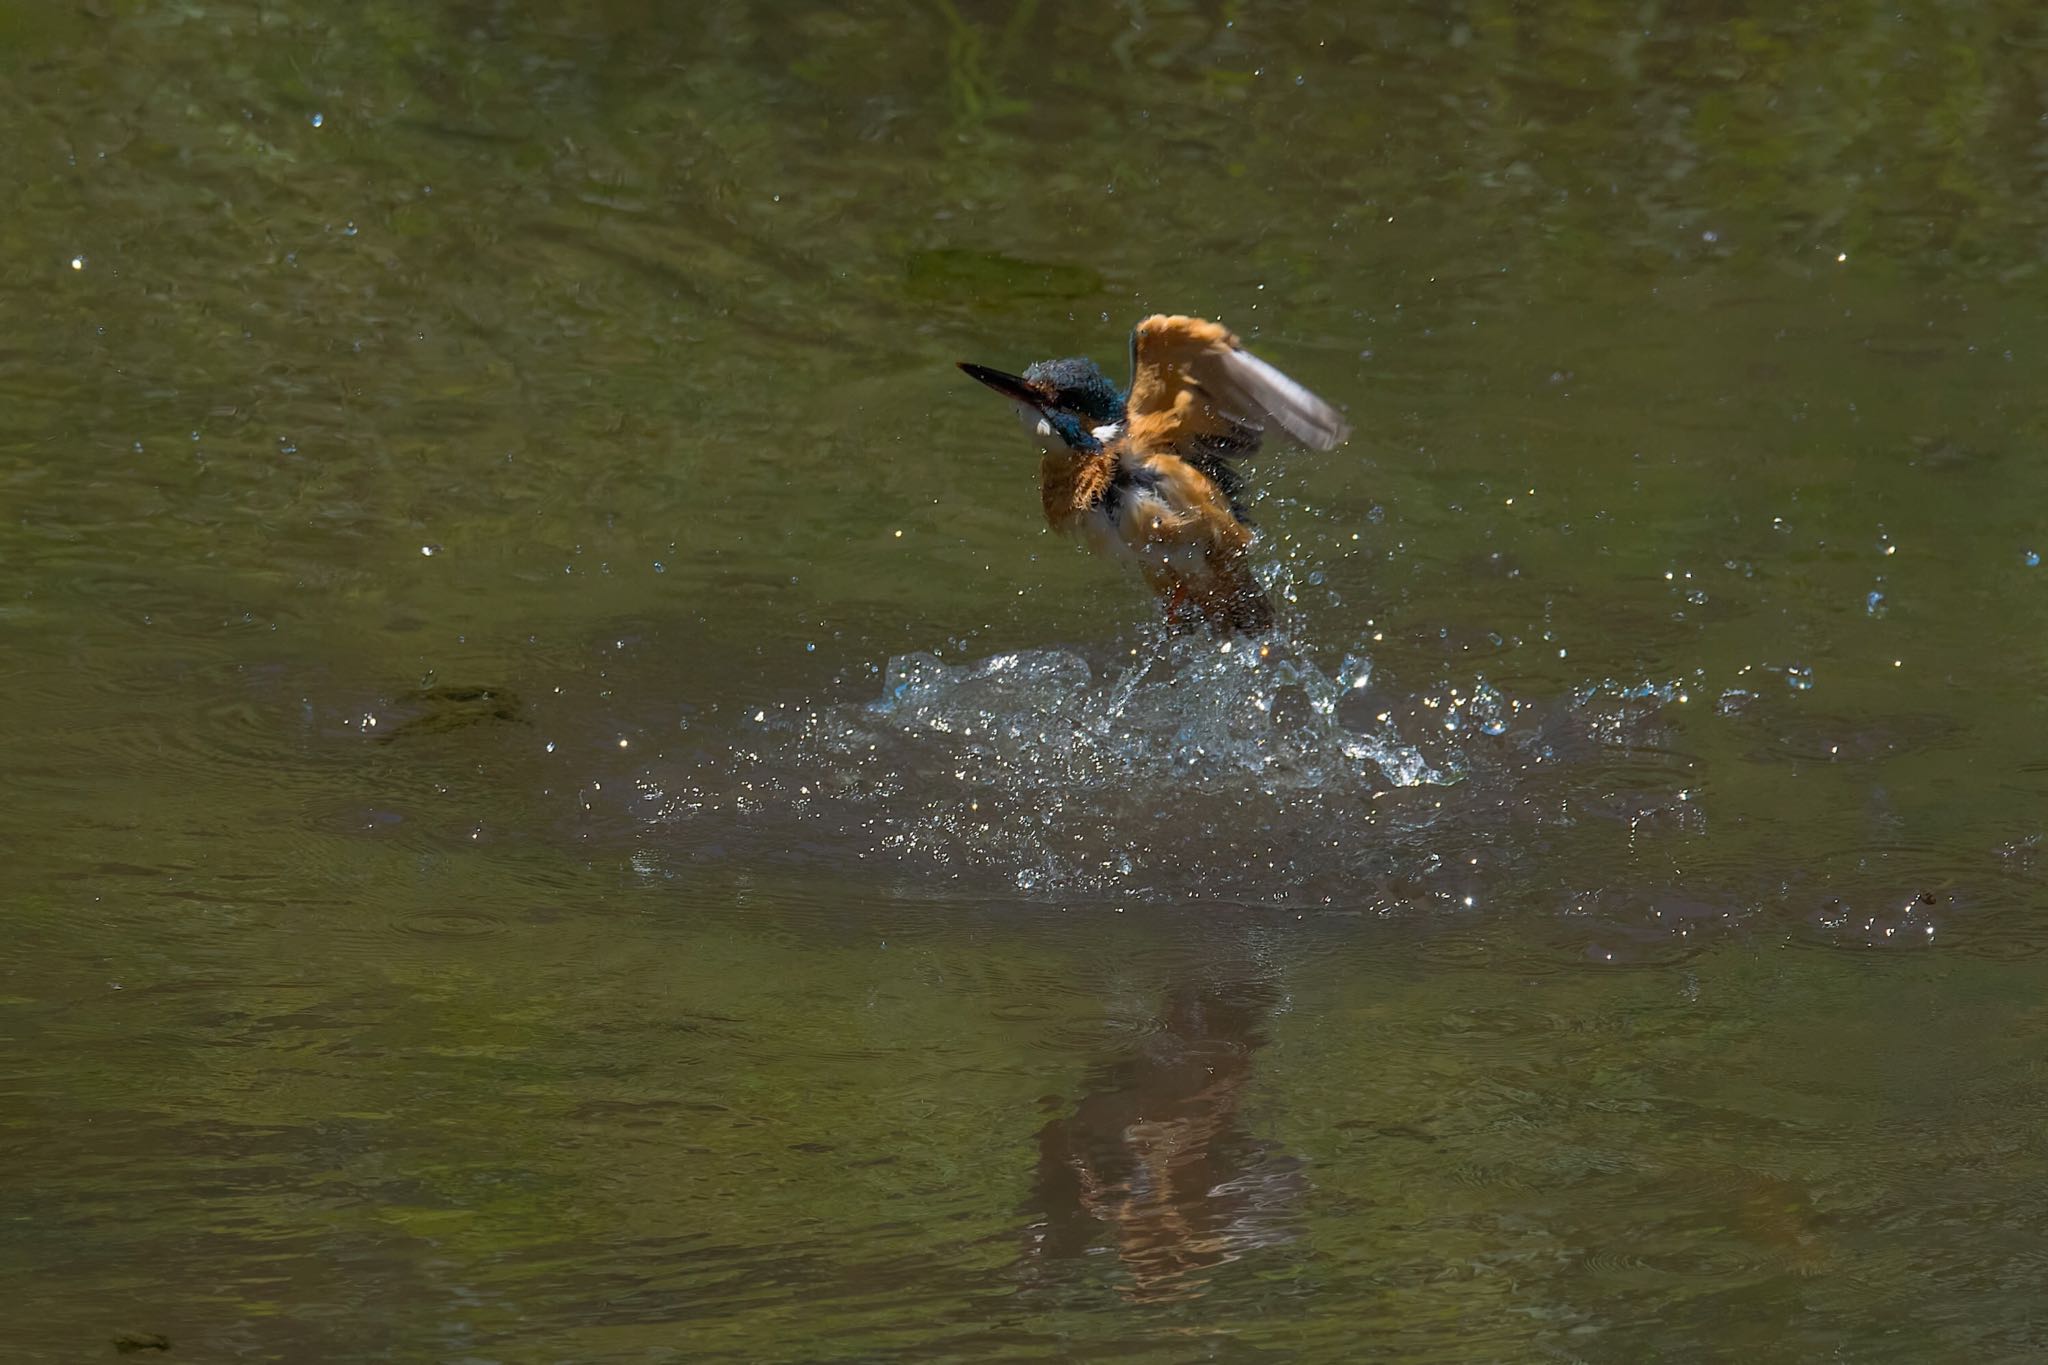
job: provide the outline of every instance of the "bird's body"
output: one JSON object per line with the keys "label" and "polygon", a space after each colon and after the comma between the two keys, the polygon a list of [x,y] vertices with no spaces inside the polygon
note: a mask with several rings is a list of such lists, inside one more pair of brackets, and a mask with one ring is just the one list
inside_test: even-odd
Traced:
{"label": "bird's body", "polygon": [[1271,625],[1271,609],[1254,575],[1249,554],[1255,536],[1214,480],[1171,452],[1140,453],[1131,442],[1121,441],[1090,456],[1068,451],[1048,452],[1041,459],[1041,495],[1048,524],[1103,557],[1130,562],[1167,606],[1169,617],[1178,623],[1200,618],[1219,630],[1262,631]]}
{"label": "bird's body", "polygon": [[1041,497],[1048,524],[1102,556],[1133,562],[1177,626],[1203,622],[1218,633],[1264,631],[1272,624],[1272,609],[1252,570],[1250,553],[1255,537],[1237,496],[1243,481],[1233,462],[1255,453],[1269,421],[1313,448],[1330,449],[1348,434],[1344,422],[1327,404],[1244,350],[1235,336],[1216,323],[1184,316],[1154,316],[1139,323],[1132,337],[1133,373],[1129,393],[1120,392],[1089,360],[1041,361],[1019,376],[964,363],[961,368],[1015,402],[1042,444]]}

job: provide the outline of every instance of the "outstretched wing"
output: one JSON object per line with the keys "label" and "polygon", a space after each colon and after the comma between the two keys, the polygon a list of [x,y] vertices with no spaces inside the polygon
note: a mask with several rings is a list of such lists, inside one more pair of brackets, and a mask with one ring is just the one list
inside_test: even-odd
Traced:
{"label": "outstretched wing", "polygon": [[1332,407],[1299,384],[1243,349],[1237,337],[1219,324],[1187,316],[1154,315],[1137,324],[1132,336],[1133,376],[1126,410],[1130,437],[1140,450],[1169,451],[1199,464],[1248,456],[1257,450],[1268,425],[1276,425],[1303,445],[1320,450],[1332,449],[1349,435],[1348,425]]}

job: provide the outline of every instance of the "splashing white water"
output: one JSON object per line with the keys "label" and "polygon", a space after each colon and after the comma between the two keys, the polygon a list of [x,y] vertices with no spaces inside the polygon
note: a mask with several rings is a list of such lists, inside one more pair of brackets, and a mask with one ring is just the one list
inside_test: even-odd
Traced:
{"label": "splashing white water", "polygon": [[1427,754],[1368,702],[1369,663],[1350,654],[1332,671],[1287,645],[1178,639],[1141,648],[1099,667],[1071,650],[1025,650],[954,665],[922,651],[889,660],[880,698],[770,712],[727,770],[699,774],[696,786],[668,788],[664,818],[685,825],[725,812],[763,821],[786,812],[808,841],[953,877],[988,876],[1031,894],[1144,894],[1266,901],[1297,899],[1313,883],[1327,899],[1346,881],[1386,866],[1388,841],[1433,821],[1439,804],[1398,798],[1461,780],[1465,761],[1454,745]]}

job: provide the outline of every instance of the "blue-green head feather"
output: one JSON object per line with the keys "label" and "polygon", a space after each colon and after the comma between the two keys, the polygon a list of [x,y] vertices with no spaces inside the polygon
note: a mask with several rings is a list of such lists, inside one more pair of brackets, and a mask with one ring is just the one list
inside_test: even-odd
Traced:
{"label": "blue-green head feather", "polygon": [[1125,418],[1126,395],[1093,361],[1084,357],[1068,357],[1037,362],[1026,369],[1023,379],[1049,394],[1049,407],[1081,416],[1092,427],[1120,424]]}

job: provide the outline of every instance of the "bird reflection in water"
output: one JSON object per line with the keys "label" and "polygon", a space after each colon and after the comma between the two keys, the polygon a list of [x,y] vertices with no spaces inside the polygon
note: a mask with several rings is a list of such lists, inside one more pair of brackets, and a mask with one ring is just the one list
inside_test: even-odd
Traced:
{"label": "bird reflection in water", "polygon": [[1129,1278],[1122,1290],[1133,1299],[1157,1301],[1198,1296],[1207,1286],[1208,1272],[1261,1248],[1282,1245],[1296,1238],[1294,1208],[1306,1183],[1297,1161],[1247,1129],[1240,1111],[1276,995],[1266,982],[1240,981],[1176,984],[1135,1050],[1091,1070],[1078,1103],[1041,1129],[1027,1256],[1042,1269],[1110,1245]]}

